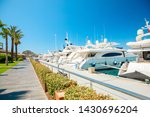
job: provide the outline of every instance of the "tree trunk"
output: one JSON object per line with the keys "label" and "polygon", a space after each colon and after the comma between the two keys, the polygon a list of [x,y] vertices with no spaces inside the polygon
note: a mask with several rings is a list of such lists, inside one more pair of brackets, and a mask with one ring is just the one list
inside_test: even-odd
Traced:
{"label": "tree trunk", "polygon": [[18,52],[17,49],[18,51],[17,44],[15,44],[15,45],[15,60],[17,61]]}
{"label": "tree trunk", "polygon": [[8,65],[8,36],[6,36],[6,54],[5,63],[7,67]]}
{"label": "tree trunk", "polygon": [[12,43],[11,44],[11,59],[12,61],[10,62],[13,62],[14,54],[14,38],[11,38]]}

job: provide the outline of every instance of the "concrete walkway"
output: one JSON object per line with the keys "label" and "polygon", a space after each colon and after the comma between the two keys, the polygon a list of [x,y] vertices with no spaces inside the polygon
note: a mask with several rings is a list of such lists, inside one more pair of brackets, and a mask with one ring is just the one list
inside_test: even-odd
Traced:
{"label": "concrete walkway", "polygon": [[34,70],[32,64],[28,61],[30,60],[26,60],[20,63],[16,66],[2,74],[0,74],[0,100],[47,100],[47,98],[37,77]]}

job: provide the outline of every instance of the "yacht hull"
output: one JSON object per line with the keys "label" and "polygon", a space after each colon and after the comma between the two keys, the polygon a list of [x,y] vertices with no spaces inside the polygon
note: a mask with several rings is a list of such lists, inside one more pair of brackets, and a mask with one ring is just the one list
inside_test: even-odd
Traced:
{"label": "yacht hull", "polygon": [[148,79],[150,79],[150,70],[149,72],[150,67],[150,63],[142,63],[130,62],[127,66],[126,71],[122,71],[121,68],[118,75],[122,77],[130,78],[143,80]]}
{"label": "yacht hull", "polygon": [[80,64],[79,68],[84,69],[88,69],[90,67],[95,67],[96,70],[105,69],[114,68],[119,69],[123,63],[127,62],[128,61],[135,61],[136,59],[136,57],[118,57],[114,58],[107,58],[93,59],[85,60]]}

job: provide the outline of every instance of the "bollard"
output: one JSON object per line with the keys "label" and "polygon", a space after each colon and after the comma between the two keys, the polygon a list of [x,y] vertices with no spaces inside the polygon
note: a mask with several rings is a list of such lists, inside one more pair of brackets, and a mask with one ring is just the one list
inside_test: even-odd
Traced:
{"label": "bollard", "polygon": [[88,70],[89,73],[94,73],[95,71],[95,67],[89,67]]}

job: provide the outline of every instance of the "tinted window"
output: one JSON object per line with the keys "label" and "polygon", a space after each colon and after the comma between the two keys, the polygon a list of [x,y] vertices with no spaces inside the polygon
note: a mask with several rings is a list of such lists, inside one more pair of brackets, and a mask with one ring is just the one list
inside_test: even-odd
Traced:
{"label": "tinted window", "polygon": [[106,54],[105,54],[101,57],[109,57],[120,56],[123,54],[121,53],[108,53]]}
{"label": "tinted window", "polygon": [[150,60],[150,51],[146,52],[143,52],[143,56],[144,60]]}

